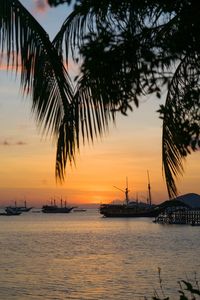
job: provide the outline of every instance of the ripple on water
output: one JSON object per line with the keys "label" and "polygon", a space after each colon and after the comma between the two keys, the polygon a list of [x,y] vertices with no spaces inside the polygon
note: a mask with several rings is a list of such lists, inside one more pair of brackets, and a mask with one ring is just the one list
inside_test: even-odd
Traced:
{"label": "ripple on water", "polygon": [[62,299],[92,300],[96,299],[119,300],[142,299],[146,296],[152,296],[155,290],[159,290],[158,266],[162,269],[161,273],[166,294],[174,296],[174,291],[178,290],[177,280],[184,279],[189,275],[193,280],[195,271],[200,272],[200,264],[198,260],[200,249],[199,228],[187,226],[164,226],[152,223],[152,219],[111,219],[101,218],[96,210],[82,214],[70,214],[66,216],[35,214],[23,215],[8,222],[8,218],[0,218],[0,245],[1,249],[0,262],[1,267],[0,278],[0,296],[5,300]]}

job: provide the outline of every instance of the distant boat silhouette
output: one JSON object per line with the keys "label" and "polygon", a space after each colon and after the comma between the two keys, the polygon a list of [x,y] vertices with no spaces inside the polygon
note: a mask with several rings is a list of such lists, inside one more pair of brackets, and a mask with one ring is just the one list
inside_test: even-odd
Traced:
{"label": "distant boat silhouette", "polygon": [[31,207],[27,207],[26,201],[24,201],[24,206],[17,206],[17,202],[15,200],[15,206],[9,206],[6,208],[13,210],[14,211],[27,212],[31,210],[33,208]]}
{"label": "distant boat silhouette", "polygon": [[7,207],[6,206],[5,211],[6,212],[0,213],[0,215],[9,216],[13,216],[20,215],[22,212],[16,208],[14,207]]}
{"label": "distant boat silhouette", "polygon": [[78,208],[76,209],[74,209],[73,212],[85,212],[86,210],[87,209],[79,208],[81,209]]}
{"label": "distant boat silhouette", "polygon": [[44,205],[42,208],[42,212],[45,213],[67,213],[71,212],[73,208],[74,208],[76,207],[66,206],[66,200],[64,205],[63,207],[62,198],[61,200],[61,205],[59,208],[56,204],[54,199],[54,203],[51,203],[51,205]]}

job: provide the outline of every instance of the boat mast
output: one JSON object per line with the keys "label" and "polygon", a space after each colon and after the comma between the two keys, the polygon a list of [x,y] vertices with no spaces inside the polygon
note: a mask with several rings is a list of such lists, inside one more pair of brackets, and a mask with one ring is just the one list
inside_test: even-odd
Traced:
{"label": "boat mast", "polygon": [[125,199],[127,206],[129,202],[128,192],[129,194],[128,185],[128,179],[126,176],[126,186],[125,190],[123,190],[115,186],[114,187],[119,190],[123,192],[124,194],[125,192]]}
{"label": "boat mast", "polygon": [[151,190],[150,182],[149,171],[147,170],[148,184],[148,192],[149,204],[151,207],[152,203]]}
{"label": "boat mast", "polygon": [[129,201],[128,192],[129,192],[128,187],[128,177],[126,177],[126,183],[125,196],[126,203],[128,206]]}

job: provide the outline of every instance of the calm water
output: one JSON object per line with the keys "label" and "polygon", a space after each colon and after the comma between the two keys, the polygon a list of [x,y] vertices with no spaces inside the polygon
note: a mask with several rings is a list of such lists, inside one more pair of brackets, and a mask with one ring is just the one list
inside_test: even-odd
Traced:
{"label": "calm water", "polygon": [[36,299],[47,300],[51,299],[58,300],[64,299],[93,300],[102,299],[109,300],[143,299],[154,295],[154,290],[159,291],[158,268],[160,266],[164,289],[167,295],[171,295],[171,299],[177,299],[178,280],[189,278],[194,279],[196,271],[199,280],[200,272],[200,227],[172,225],[171,226],[154,224],[151,219],[110,219],[102,218],[96,210],[89,210],[85,212],[78,212],[65,215],[51,215],[29,212],[19,216],[7,217],[0,215],[0,299],[6,300],[13,299],[23,300]]}

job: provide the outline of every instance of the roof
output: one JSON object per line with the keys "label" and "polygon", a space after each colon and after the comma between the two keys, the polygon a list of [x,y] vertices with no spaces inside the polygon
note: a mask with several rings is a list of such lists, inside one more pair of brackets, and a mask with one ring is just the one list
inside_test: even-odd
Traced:
{"label": "roof", "polygon": [[190,206],[190,208],[200,208],[200,195],[194,193],[190,193],[188,194],[182,195],[176,198],[178,200]]}
{"label": "roof", "polygon": [[175,198],[174,199],[165,201],[158,206],[163,207],[180,206],[185,206],[190,208],[193,209],[191,208],[197,209],[195,208],[200,208],[200,195],[193,193],[187,193],[189,194],[182,195]]}

